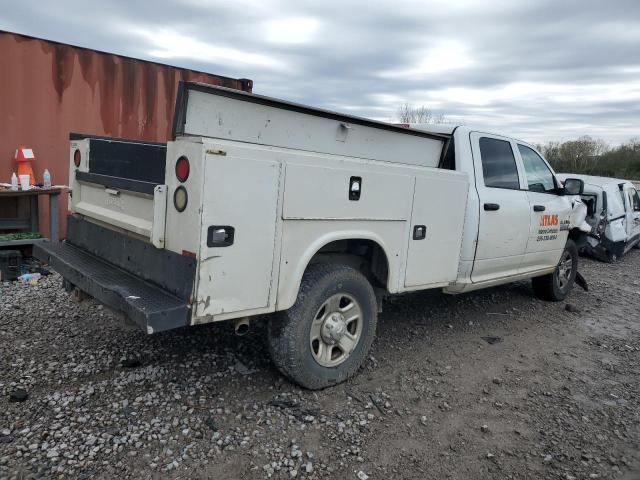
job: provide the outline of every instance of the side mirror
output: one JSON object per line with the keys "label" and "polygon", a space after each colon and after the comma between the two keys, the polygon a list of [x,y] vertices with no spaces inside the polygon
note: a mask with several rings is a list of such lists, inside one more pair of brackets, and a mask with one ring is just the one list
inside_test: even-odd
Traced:
{"label": "side mirror", "polygon": [[572,178],[567,178],[564,182],[564,187],[562,191],[563,195],[581,195],[584,190],[584,181],[580,179]]}

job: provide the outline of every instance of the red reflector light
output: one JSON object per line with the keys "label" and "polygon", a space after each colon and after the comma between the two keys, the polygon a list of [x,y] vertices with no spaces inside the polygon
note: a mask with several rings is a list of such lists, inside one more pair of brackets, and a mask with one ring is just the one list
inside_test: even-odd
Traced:
{"label": "red reflector light", "polygon": [[182,255],[186,257],[189,257],[196,258],[196,254],[193,252],[186,250],[182,250]]}
{"label": "red reflector light", "polygon": [[181,156],[176,163],[175,170],[176,176],[180,182],[185,182],[189,175],[190,171],[190,167],[189,162],[186,156]]}
{"label": "red reflector light", "polygon": [[74,153],[74,163],[76,167],[79,167],[81,162],[81,153],[79,149],[76,149]]}

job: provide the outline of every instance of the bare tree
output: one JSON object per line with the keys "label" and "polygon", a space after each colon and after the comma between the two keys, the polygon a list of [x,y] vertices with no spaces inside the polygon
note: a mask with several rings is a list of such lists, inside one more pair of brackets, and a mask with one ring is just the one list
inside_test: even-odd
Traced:
{"label": "bare tree", "polygon": [[590,172],[595,165],[599,157],[608,150],[607,144],[601,139],[594,139],[589,136],[582,136],[577,140],[565,142],[560,146],[559,151],[560,157],[565,164],[574,171],[581,172]]}
{"label": "bare tree", "polygon": [[408,103],[404,103],[398,109],[398,118],[400,123],[409,123],[432,124],[440,124],[447,123],[445,116],[441,114],[435,114],[428,108],[424,106],[414,106]]}
{"label": "bare tree", "polygon": [[536,145],[536,149],[545,157],[545,159],[553,165],[557,165],[561,158],[560,151],[561,143],[557,141],[550,141],[549,143]]}

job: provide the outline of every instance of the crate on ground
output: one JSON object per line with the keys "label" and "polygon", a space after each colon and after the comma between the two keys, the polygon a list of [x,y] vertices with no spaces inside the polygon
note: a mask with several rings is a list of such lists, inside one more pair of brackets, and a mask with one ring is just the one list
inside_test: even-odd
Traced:
{"label": "crate on ground", "polygon": [[16,280],[19,274],[22,256],[19,250],[0,250],[0,280],[5,281]]}

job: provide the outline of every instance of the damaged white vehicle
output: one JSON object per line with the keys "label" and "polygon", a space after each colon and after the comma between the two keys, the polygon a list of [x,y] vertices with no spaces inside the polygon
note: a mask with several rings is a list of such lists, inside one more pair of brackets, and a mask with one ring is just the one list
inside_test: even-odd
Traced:
{"label": "damaged white vehicle", "polygon": [[578,178],[584,181],[584,190],[581,197],[587,208],[587,216],[586,220],[590,226],[591,230],[582,249],[586,253],[603,261],[614,262],[632,248],[640,248],[640,197],[636,188],[632,182],[613,178],[583,175],[567,174],[561,174],[557,176],[562,180],[569,178]]}

